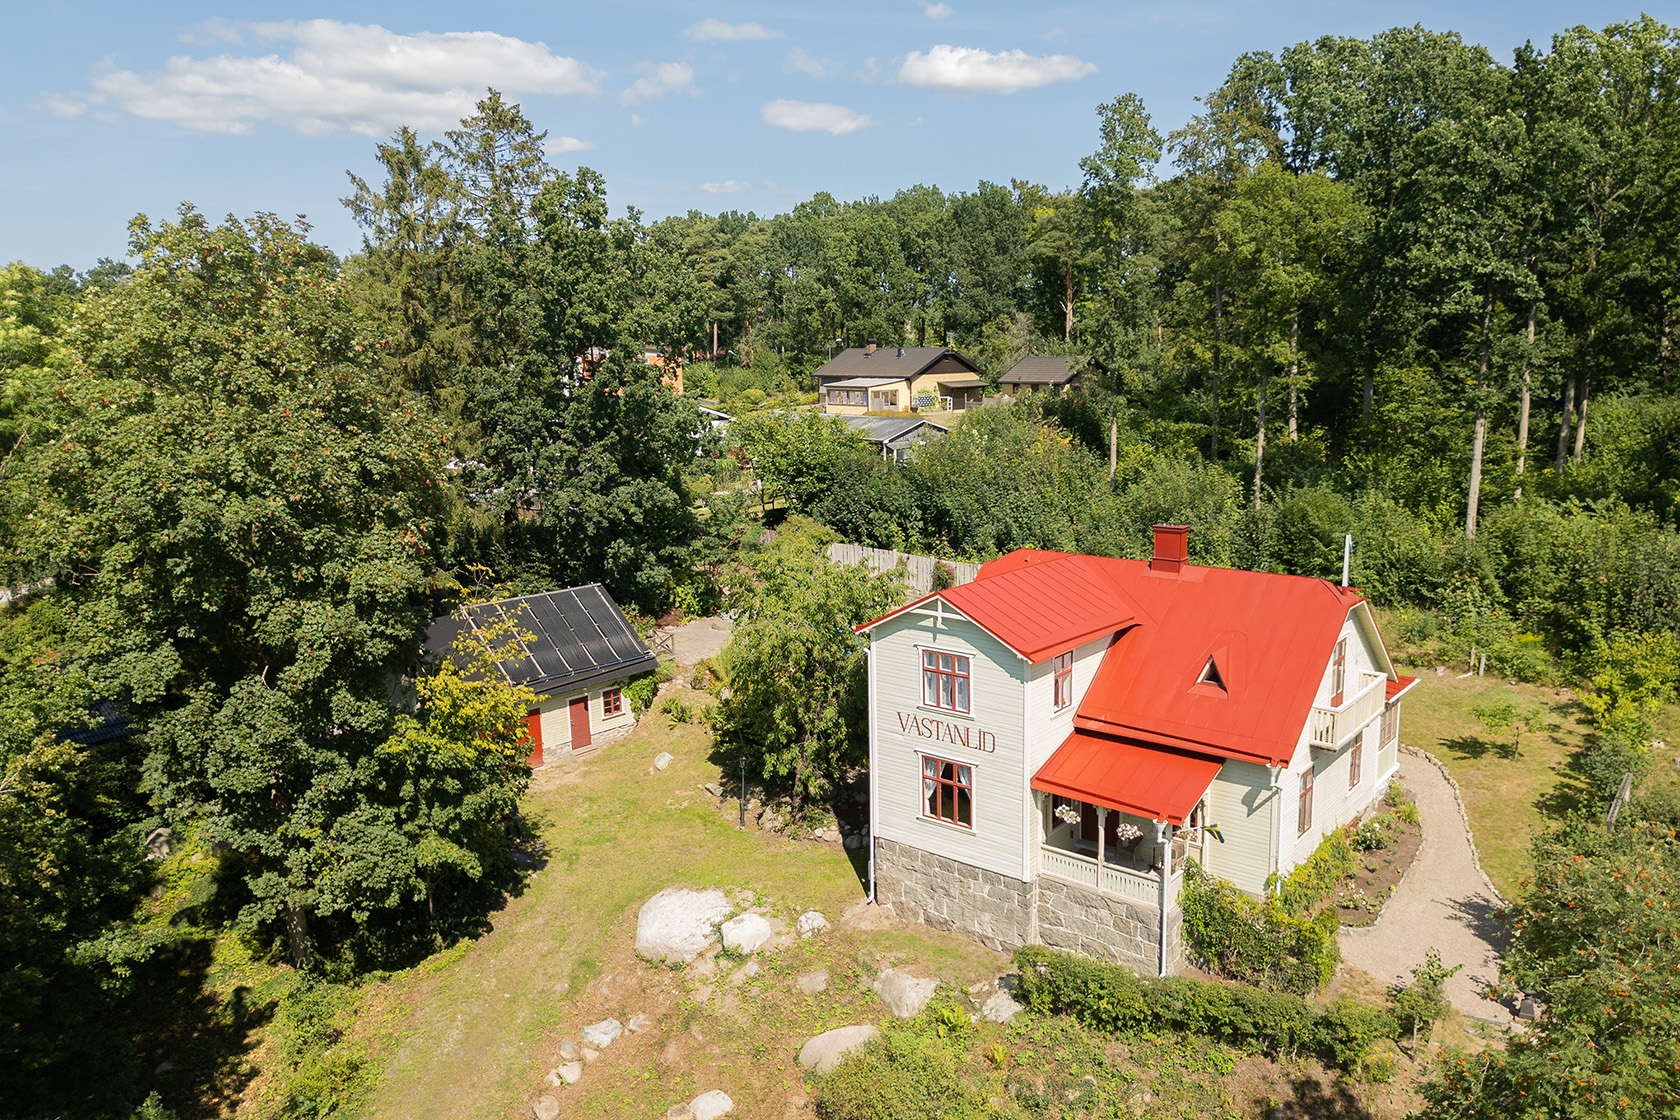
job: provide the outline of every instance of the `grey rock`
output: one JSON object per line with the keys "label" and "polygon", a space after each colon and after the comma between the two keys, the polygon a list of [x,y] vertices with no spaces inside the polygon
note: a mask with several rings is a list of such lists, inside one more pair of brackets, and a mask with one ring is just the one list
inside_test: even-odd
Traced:
{"label": "grey rock", "polygon": [[828,837],[827,829],[823,828],[814,829],[811,835],[812,840],[820,841],[826,841]]}
{"label": "grey rock", "polygon": [[879,1029],[870,1023],[834,1029],[815,1036],[806,1042],[799,1052],[798,1061],[802,1068],[821,1074],[831,1073],[850,1052],[862,1046],[879,1035]]}
{"label": "grey rock", "polygon": [[894,968],[883,970],[872,987],[877,995],[895,1016],[901,1018],[911,1018],[920,1013],[931,999],[937,987],[936,980],[915,978]]}
{"label": "grey rock", "polygon": [[601,1056],[599,1051],[587,1046],[581,1047],[581,1054],[583,1059],[586,1064],[595,1062]]}
{"label": "grey rock", "polygon": [[653,765],[656,771],[665,771],[674,760],[674,756],[667,752],[661,752],[654,758]]}
{"label": "grey rock", "polygon": [[570,1062],[579,1060],[581,1056],[580,1049],[574,1041],[568,1038],[563,1038],[559,1044],[558,1049],[558,1056],[564,1062]]}
{"label": "grey rock", "polygon": [[560,1113],[560,1107],[558,1102],[552,1095],[543,1095],[532,1104],[535,1120],[557,1120]]}
{"label": "grey rock", "polygon": [[688,1103],[684,1102],[669,1107],[665,1115],[665,1120],[694,1120],[694,1115]]}
{"label": "grey rock", "polygon": [[746,913],[724,922],[721,927],[723,945],[728,950],[744,954],[754,953],[766,943],[774,932],[768,920],[758,914]]}
{"label": "grey rock", "polygon": [[586,1026],[581,1031],[584,1042],[589,1046],[602,1050],[608,1047],[622,1034],[623,1026],[616,1018],[609,1018],[600,1022]]}
{"label": "grey rock", "polygon": [[819,968],[810,972],[800,974],[796,980],[797,985],[802,992],[807,995],[816,995],[826,990],[828,986],[829,976],[827,968]]}
{"label": "grey rock", "polygon": [[734,911],[721,889],[698,891],[683,888],[668,888],[655,895],[642,906],[638,916],[635,950],[642,957],[674,964],[688,962],[701,953],[712,941],[714,927]]}
{"label": "grey rock", "polygon": [[645,1014],[637,1013],[625,1025],[625,1029],[632,1033],[642,1033],[653,1029],[656,1024]]}
{"label": "grey rock", "polygon": [[730,1097],[722,1091],[714,1089],[701,1094],[689,1102],[689,1108],[695,1120],[714,1120],[733,1111],[734,1103]]}
{"label": "grey rock", "polygon": [[800,938],[809,937],[829,929],[830,925],[826,918],[818,911],[812,910],[801,913],[796,922],[796,928]]}
{"label": "grey rock", "polygon": [[565,1084],[575,1084],[583,1075],[584,1067],[582,1063],[577,1061],[560,1064],[554,1071]]}
{"label": "grey rock", "polygon": [[864,842],[863,837],[859,834],[854,834],[845,838],[843,845],[847,850],[856,850],[862,847]]}
{"label": "grey rock", "polygon": [[721,798],[723,795],[722,787],[717,783],[706,783],[703,788],[710,794],[717,798]]}
{"label": "grey rock", "polygon": [[151,860],[158,860],[168,857],[172,852],[172,830],[167,827],[160,827],[151,831],[145,839],[146,859]]}
{"label": "grey rock", "polygon": [[1024,1008],[1005,991],[999,990],[986,1001],[981,1010],[981,1017],[994,1023],[1007,1024]]}

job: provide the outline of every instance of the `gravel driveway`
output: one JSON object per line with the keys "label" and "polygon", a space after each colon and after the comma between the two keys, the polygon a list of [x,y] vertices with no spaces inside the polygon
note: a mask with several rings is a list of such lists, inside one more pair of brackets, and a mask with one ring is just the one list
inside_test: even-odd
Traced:
{"label": "gravel driveway", "polygon": [[1484,997],[1482,992],[1498,978],[1498,951],[1506,932],[1492,917],[1501,904],[1475,862],[1473,846],[1455,792],[1441,771],[1429,759],[1402,751],[1398,779],[1416,799],[1425,844],[1374,927],[1342,929],[1339,942],[1344,961],[1367,972],[1381,984],[1410,981],[1410,970],[1424,963],[1426,949],[1437,948],[1444,964],[1465,966],[1445,985],[1449,1001],[1463,1014],[1507,1024],[1512,1017],[1505,1007]]}

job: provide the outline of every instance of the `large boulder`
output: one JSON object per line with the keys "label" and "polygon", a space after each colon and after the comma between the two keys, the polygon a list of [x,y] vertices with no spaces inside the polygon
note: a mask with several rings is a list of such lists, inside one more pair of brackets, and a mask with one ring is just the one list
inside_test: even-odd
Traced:
{"label": "large boulder", "polygon": [[760,914],[746,913],[724,922],[720,928],[724,949],[743,954],[753,954],[768,941],[774,933],[769,921]]}
{"label": "large boulder", "polygon": [[812,1038],[801,1048],[797,1060],[803,1068],[821,1074],[831,1073],[848,1053],[862,1046],[879,1035],[879,1029],[871,1023],[829,1030]]}
{"label": "large boulder", "polygon": [[985,1003],[981,1009],[981,1017],[989,1021],[1001,1024],[1010,1023],[1023,1008],[1006,990],[998,989]]}
{"label": "large boulder", "polygon": [[811,909],[801,914],[796,921],[796,928],[800,937],[807,938],[830,929],[830,924],[822,913]]}
{"label": "large boulder", "polygon": [[921,979],[888,967],[881,973],[873,986],[877,995],[895,1016],[901,1018],[912,1018],[923,1010],[931,999],[937,987],[936,981],[932,979]]}
{"label": "large boulder", "polygon": [[823,992],[828,988],[829,976],[827,968],[819,968],[812,971],[800,974],[796,978],[797,987],[805,994],[813,996]]}
{"label": "large boulder", "polygon": [[723,1091],[714,1089],[701,1094],[689,1102],[689,1108],[695,1120],[715,1120],[733,1111],[734,1104],[731,1098]]}
{"label": "large boulder", "polygon": [[638,916],[635,950],[643,958],[674,964],[686,963],[701,953],[712,941],[714,928],[734,911],[723,891],[716,889],[701,891],[673,887],[660,891],[643,905]]}
{"label": "large boulder", "polygon": [[542,1095],[533,1104],[532,1109],[535,1120],[557,1120],[560,1113],[560,1107],[558,1102],[552,1095]]}

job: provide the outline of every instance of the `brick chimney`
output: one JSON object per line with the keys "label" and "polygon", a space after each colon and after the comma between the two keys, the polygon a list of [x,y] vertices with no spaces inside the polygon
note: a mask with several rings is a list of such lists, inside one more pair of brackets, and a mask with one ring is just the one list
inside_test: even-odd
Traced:
{"label": "brick chimney", "polygon": [[877,348],[877,340],[872,338],[866,340],[864,348],[864,353],[866,357],[872,355]]}
{"label": "brick chimney", "polygon": [[1188,525],[1155,524],[1153,528],[1154,542],[1151,570],[1165,574],[1177,574],[1187,562],[1187,545]]}

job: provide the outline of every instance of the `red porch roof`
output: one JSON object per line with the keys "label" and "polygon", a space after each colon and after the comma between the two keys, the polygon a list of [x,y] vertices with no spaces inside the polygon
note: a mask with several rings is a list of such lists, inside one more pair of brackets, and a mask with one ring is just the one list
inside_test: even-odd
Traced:
{"label": "red porch roof", "polygon": [[1174,824],[1182,824],[1206,791],[1223,764],[1219,759],[1091,735],[1075,730],[1031,779],[1031,788]]}
{"label": "red porch roof", "polygon": [[1399,698],[1417,683],[1418,678],[1397,675],[1395,679],[1389,680],[1385,687],[1385,701],[1392,702]]}

